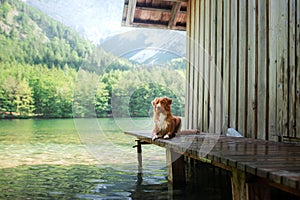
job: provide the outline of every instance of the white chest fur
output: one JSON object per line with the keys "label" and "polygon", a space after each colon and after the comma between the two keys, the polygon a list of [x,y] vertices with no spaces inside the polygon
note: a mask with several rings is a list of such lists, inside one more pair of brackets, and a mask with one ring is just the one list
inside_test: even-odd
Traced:
{"label": "white chest fur", "polygon": [[165,130],[167,128],[167,124],[166,120],[165,120],[167,116],[161,113],[160,114],[157,121],[156,122],[157,126],[159,130]]}

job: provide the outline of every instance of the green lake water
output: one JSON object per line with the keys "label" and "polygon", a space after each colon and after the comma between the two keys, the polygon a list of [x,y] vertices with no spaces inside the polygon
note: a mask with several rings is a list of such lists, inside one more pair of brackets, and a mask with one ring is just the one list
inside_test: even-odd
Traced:
{"label": "green lake water", "polygon": [[133,120],[121,119],[82,119],[36,120],[0,120],[0,199],[140,199],[150,199],[158,195],[164,198],[168,198],[168,191],[167,187],[164,149],[151,145],[144,147],[143,172],[142,176],[138,174],[137,165],[136,149],[131,148],[135,143],[135,138],[123,134],[123,130],[129,130],[133,123],[141,129],[151,127],[151,119],[146,118]]}
{"label": "green lake water", "polygon": [[[103,200],[110,199],[198,199],[224,199],[224,192],[229,190],[222,190],[216,186],[220,182],[219,178],[215,180],[206,173],[195,172],[194,180],[184,188],[175,189],[168,183],[166,166],[165,149],[154,145],[143,145],[143,164],[142,173],[139,174],[136,149],[131,147],[135,144],[135,138],[124,134],[123,130],[151,130],[153,126],[151,118],[117,119],[110,119],[62,119],[40,120],[0,120],[0,199],[10,200],[39,199],[99,199]],[[204,183],[200,185],[197,180],[204,179]]]}

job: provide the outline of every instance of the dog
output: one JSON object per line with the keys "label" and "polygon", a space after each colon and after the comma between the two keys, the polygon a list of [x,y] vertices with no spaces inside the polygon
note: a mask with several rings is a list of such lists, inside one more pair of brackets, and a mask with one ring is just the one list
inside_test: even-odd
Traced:
{"label": "dog", "polygon": [[152,133],[152,140],[157,140],[155,139],[161,138],[168,139],[174,137],[176,133],[180,131],[181,127],[181,118],[177,116],[173,116],[171,110],[172,98],[162,97],[160,98],[155,98],[152,102],[152,103],[154,110],[153,118],[154,122],[154,129]]}

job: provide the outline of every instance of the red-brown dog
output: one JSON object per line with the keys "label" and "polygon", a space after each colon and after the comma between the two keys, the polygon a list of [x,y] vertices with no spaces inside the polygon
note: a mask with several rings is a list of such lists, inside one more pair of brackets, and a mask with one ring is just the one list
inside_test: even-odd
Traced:
{"label": "red-brown dog", "polygon": [[171,112],[171,108],[170,106],[172,102],[172,99],[165,97],[161,97],[163,98],[155,98],[152,102],[152,104],[154,108],[154,114],[153,118],[155,126],[153,131],[152,134],[152,139],[154,140],[160,138],[168,139],[175,136],[175,133],[179,132],[181,127],[181,118],[176,116],[173,116]]}

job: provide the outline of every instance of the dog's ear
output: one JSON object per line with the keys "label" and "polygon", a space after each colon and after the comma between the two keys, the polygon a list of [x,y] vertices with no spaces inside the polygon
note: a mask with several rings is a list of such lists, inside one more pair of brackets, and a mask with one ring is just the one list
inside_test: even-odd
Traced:
{"label": "dog's ear", "polygon": [[172,99],[171,98],[167,98],[168,105],[171,105],[172,103]]}
{"label": "dog's ear", "polygon": [[153,106],[155,106],[157,98],[157,97],[151,102]]}

